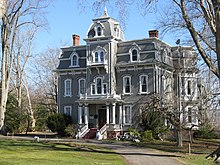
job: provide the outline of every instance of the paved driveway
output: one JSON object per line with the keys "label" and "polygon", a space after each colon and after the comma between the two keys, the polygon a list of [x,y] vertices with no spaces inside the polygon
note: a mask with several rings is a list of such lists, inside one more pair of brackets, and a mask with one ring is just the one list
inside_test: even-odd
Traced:
{"label": "paved driveway", "polygon": [[177,160],[178,157],[173,154],[167,154],[153,149],[147,148],[134,147],[127,143],[111,143],[107,142],[107,143],[100,141],[91,140],[87,142],[93,145],[97,145],[111,149],[117,153],[118,153],[124,157],[129,165],[182,165],[184,164]]}

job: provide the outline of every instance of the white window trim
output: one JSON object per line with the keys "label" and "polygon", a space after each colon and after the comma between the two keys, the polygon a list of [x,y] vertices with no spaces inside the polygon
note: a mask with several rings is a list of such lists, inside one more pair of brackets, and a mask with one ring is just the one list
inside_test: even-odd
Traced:
{"label": "white window trim", "polygon": [[67,108],[69,108],[70,112],[70,116],[72,116],[72,106],[64,106],[64,114],[68,115],[67,114]]}
{"label": "white window trim", "polygon": [[[99,25],[96,25],[94,29],[95,29],[95,36],[93,37],[103,37],[104,36],[103,33],[103,26],[101,24],[97,24]],[[98,30],[99,26],[101,29],[101,35],[98,35]]]}
{"label": "white window trim", "polygon": [[[123,79],[123,94],[126,95],[131,95],[131,76],[124,76]],[[130,88],[130,92],[128,93],[126,93],[125,86],[125,79],[128,78],[129,78],[129,81],[130,85],[129,83]]]}
{"label": "white window trim", "polygon": [[[123,124],[126,125],[131,125],[132,123],[132,106],[130,105],[123,105]],[[125,121],[125,111],[126,107],[129,107],[130,111],[129,122],[127,123],[125,123],[126,119]]]}
{"label": "white window trim", "polygon": [[[103,83],[103,78],[101,77],[96,77],[95,80],[95,82],[91,84],[91,95],[104,95],[108,93],[108,84],[107,83]],[[101,79],[101,93],[97,93],[97,79]],[[92,90],[92,86],[96,87],[95,88],[95,94],[93,94]],[[104,85],[106,85],[106,93],[104,93]]]}
{"label": "white window trim", "polygon": [[[136,46],[134,47],[133,47],[129,50],[130,58],[130,62],[139,62],[140,60],[140,49]],[[133,50],[136,50],[137,52],[137,60],[133,61],[133,53],[132,55]]]}
{"label": "white window trim", "polygon": [[[81,95],[85,94],[86,90],[86,85],[85,87],[86,83],[85,78],[80,78],[78,81],[78,94]],[[84,81],[84,91],[85,89],[84,93],[80,93],[81,91],[81,86],[80,81]]]}
{"label": "white window trim", "polygon": [[[71,97],[72,95],[72,83],[71,79],[66,79],[64,82],[64,96],[67,97]],[[68,80],[70,83],[70,90],[69,94],[67,93],[66,84]]]}
{"label": "white window trim", "polygon": [[[147,94],[148,93],[148,75],[140,75],[139,78],[139,94]],[[144,92],[142,90],[142,84],[141,79],[142,77],[146,77],[146,84],[147,88],[146,86],[147,90],[146,92]]]}
{"label": "white window trim", "polygon": [[[106,51],[102,48],[97,48],[93,53],[93,59],[92,63],[97,64],[105,64],[106,62],[105,58],[106,54]],[[101,52],[105,53],[104,54],[103,61],[101,61]],[[94,60],[96,59],[95,56],[96,53],[98,53],[98,61]]]}
{"label": "white window trim", "polygon": [[[70,67],[79,67],[79,57],[77,53],[75,52],[70,55],[70,59],[71,63],[70,62]],[[76,65],[73,65],[73,56],[76,56],[77,58]]]}

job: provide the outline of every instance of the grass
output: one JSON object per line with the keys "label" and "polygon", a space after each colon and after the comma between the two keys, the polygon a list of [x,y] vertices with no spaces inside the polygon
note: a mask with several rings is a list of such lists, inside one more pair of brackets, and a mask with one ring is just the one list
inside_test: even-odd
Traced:
{"label": "grass", "polygon": [[124,159],[119,155],[113,152],[99,148],[91,146],[79,146],[67,144],[45,143],[36,143],[28,141],[3,140],[0,140],[0,164],[3,165],[42,165],[67,165],[71,164],[78,165],[121,165],[126,164]]}
{"label": "grass", "polygon": [[178,156],[181,156],[177,159],[179,159],[183,162],[188,165],[214,165],[218,164],[213,162],[214,158],[209,159],[205,159],[205,157],[215,150],[218,146],[220,142],[220,140],[212,139],[214,140],[205,140],[199,139],[201,140],[196,139],[191,145],[191,154],[189,154],[189,144],[188,142],[184,142],[183,145],[183,147],[177,147],[175,142],[163,141],[157,141],[141,143],[134,143],[134,145],[142,147],[146,147],[155,149],[166,152],[169,152]]}

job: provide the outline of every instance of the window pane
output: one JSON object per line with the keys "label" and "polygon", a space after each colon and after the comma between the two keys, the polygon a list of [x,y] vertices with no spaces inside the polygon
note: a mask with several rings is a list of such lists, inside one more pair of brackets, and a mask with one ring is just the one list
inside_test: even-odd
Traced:
{"label": "window pane", "polygon": [[78,56],[74,55],[72,61],[72,65],[75,66],[77,65],[77,57]]}
{"label": "window pane", "polygon": [[70,95],[71,93],[71,81],[70,80],[66,80],[65,83],[65,95]]}
{"label": "window pane", "polygon": [[93,83],[92,88],[92,94],[95,94],[95,85]]}
{"label": "window pane", "polygon": [[64,114],[69,115],[67,116],[71,116],[71,107],[67,106],[65,107],[64,108]]}
{"label": "window pane", "polygon": [[103,93],[106,94],[107,92],[107,84],[103,84]]}
{"label": "window pane", "polygon": [[147,92],[147,77],[146,76],[142,76],[141,79],[141,92]]}
{"label": "window pane", "polygon": [[131,78],[127,77],[124,79],[125,83],[125,93],[130,93],[130,79]]}
{"label": "window pane", "polygon": [[131,114],[130,110],[130,106],[126,106],[125,109],[125,123],[130,123]]}
{"label": "window pane", "polygon": [[101,27],[98,27],[97,30],[97,35],[100,36],[101,36]]}
{"label": "window pane", "polygon": [[100,53],[100,61],[103,62],[104,62],[104,52],[102,50]]}
{"label": "window pane", "polygon": [[188,123],[192,123],[192,109],[190,108],[188,108]]}
{"label": "window pane", "polygon": [[98,78],[96,83],[97,89],[97,94],[101,94],[102,92],[102,82],[100,78]]}
{"label": "window pane", "polygon": [[85,80],[80,80],[79,86],[80,84],[79,90],[80,88],[80,94],[85,94]]}
{"label": "window pane", "polygon": [[137,61],[137,50],[133,50],[132,53],[132,61]]}
{"label": "window pane", "polygon": [[192,81],[188,80],[187,87],[187,94],[190,95],[191,95],[191,82]]}
{"label": "window pane", "polygon": [[95,62],[98,62],[99,61],[98,56],[98,52],[95,52]]}

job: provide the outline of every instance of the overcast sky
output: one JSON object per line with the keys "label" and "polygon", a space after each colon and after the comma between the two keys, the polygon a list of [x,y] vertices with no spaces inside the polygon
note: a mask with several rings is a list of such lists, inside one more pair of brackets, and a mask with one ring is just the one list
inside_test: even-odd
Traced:
{"label": "overcast sky", "polygon": [[[57,47],[70,46],[72,43],[72,34],[78,34],[81,38],[80,44],[86,44],[83,40],[86,36],[87,31],[89,27],[92,22],[92,19],[99,17],[104,14],[104,10],[99,12],[102,14],[96,15],[95,16],[95,12],[88,6],[85,11],[82,12],[77,4],[77,0],[54,0],[47,10],[46,18],[47,18],[49,25],[48,30],[41,30],[37,38],[34,46],[37,52],[42,52],[49,47]],[[140,14],[139,10],[134,4],[131,8],[129,12],[130,12],[128,18],[126,22],[126,30],[124,30],[124,35],[126,40],[140,39],[148,37],[148,30],[152,30],[155,29],[157,17],[156,13],[152,13],[148,14],[144,17]],[[117,11],[113,8],[107,6],[109,16],[114,18],[118,20],[118,15]],[[176,39],[175,39],[167,35],[162,39],[166,42],[170,44],[174,44]]]}

